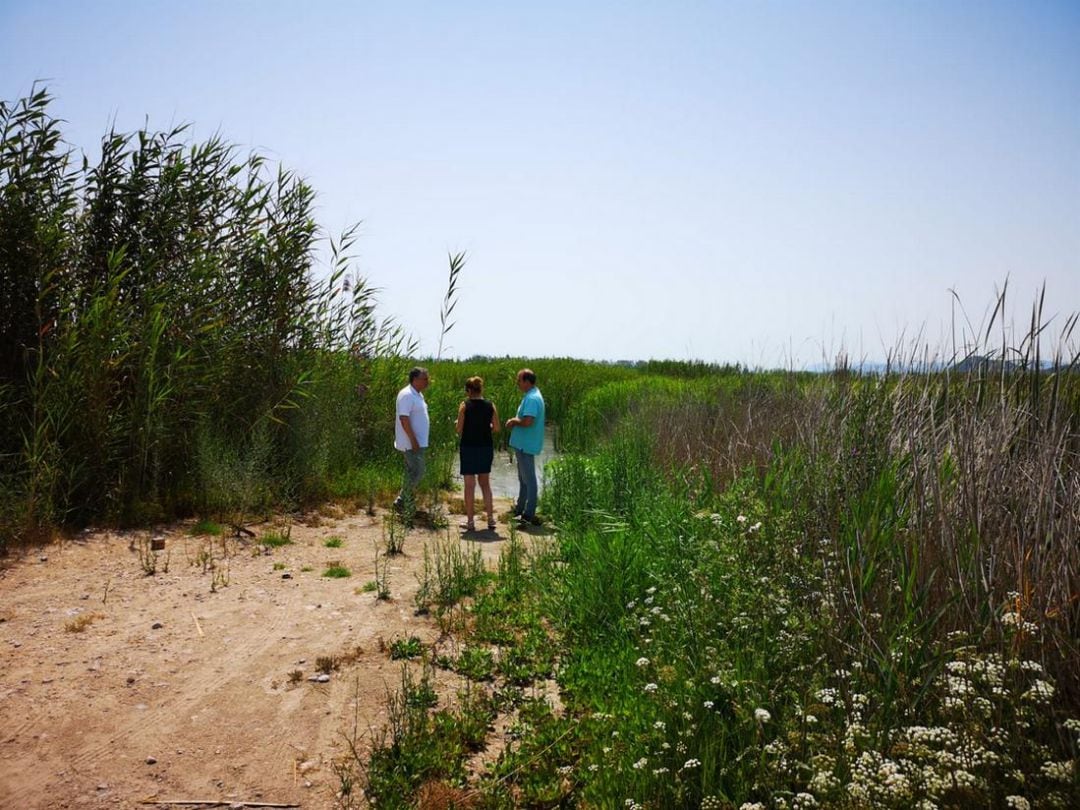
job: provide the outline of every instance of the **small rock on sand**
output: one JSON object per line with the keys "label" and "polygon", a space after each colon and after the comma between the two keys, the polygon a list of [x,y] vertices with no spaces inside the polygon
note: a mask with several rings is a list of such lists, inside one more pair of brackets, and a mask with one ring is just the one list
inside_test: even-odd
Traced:
{"label": "small rock on sand", "polygon": [[157,763],[157,759],[153,756],[147,756],[145,762],[149,765],[153,765]]}

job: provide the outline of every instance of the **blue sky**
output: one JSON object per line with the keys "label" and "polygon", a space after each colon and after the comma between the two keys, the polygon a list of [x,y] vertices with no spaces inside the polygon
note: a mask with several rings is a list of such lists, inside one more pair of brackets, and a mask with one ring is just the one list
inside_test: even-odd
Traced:
{"label": "blue sky", "polygon": [[319,219],[330,232],[362,219],[359,271],[382,289],[381,304],[434,352],[448,251],[468,250],[458,323],[449,339],[453,354],[571,355],[604,359],[670,357],[775,365],[816,363],[840,349],[875,360],[902,335],[923,329],[934,344],[947,333],[954,288],[976,322],[1008,276],[1018,323],[1026,319],[1034,293],[1045,279],[1049,313],[1080,310],[1080,4],[1073,2],[612,3],[110,2],[0,2],[0,95],[11,100],[47,78],[71,143],[90,152],[114,118],[119,129],[192,122],[197,137],[218,131],[244,148],[256,148],[303,174],[319,192]]}

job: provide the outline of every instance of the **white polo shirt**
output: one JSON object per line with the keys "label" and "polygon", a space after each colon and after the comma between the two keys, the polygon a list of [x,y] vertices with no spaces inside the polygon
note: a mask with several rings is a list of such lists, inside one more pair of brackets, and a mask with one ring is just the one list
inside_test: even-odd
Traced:
{"label": "white polo shirt", "polygon": [[423,395],[409,384],[402,389],[397,396],[396,405],[395,430],[395,448],[400,451],[411,450],[412,444],[401,423],[400,416],[409,416],[411,427],[420,447],[427,448],[429,439],[429,418],[427,405]]}

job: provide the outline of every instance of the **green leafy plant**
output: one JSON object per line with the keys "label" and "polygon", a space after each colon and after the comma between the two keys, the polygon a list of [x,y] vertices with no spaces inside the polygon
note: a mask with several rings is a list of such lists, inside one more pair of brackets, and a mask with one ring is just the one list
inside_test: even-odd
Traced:
{"label": "green leafy plant", "polygon": [[409,637],[396,639],[390,644],[390,655],[392,659],[409,659],[416,658],[422,655],[424,647],[418,636],[410,636]]}

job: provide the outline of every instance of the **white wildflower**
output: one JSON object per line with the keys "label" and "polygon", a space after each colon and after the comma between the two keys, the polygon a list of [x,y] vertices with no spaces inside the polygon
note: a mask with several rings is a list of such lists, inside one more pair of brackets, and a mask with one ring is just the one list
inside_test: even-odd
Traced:
{"label": "white wildflower", "polygon": [[1064,761],[1050,761],[1046,762],[1041,766],[1040,771],[1046,778],[1056,781],[1066,782],[1072,780],[1073,763],[1069,760]]}
{"label": "white wildflower", "polygon": [[1023,699],[1038,703],[1048,703],[1054,695],[1055,689],[1050,683],[1042,680],[1036,680],[1031,687],[1022,695]]}

